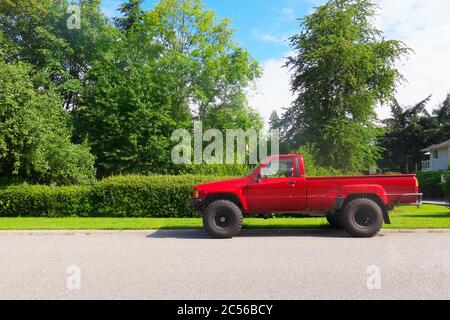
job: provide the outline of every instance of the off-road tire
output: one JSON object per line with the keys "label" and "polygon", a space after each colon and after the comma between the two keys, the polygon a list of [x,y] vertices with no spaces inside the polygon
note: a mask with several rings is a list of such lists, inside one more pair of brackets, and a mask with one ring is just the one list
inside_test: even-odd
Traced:
{"label": "off-road tire", "polygon": [[237,235],[238,235],[241,230],[243,221],[243,215],[241,209],[233,202],[226,200],[217,200],[208,205],[203,215],[203,224],[208,233],[215,238],[225,239],[232,238]]}
{"label": "off-road tire", "polygon": [[345,207],[340,217],[340,221],[348,233],[354,237],[363,238],[367,238],[374,237],[380,230],[383,224],[383,214],[382,209],[378,203],[368,198],[356,198],[348,203]]}

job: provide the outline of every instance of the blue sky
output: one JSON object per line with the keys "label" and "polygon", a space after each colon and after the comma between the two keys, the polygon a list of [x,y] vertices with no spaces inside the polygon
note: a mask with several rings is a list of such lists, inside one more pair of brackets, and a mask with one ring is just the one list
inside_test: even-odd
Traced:
{"label": "blue sky", "polygon": [[[288,45],[287,38],[299,31],[299,23],[296,19],[303,17],[313,6],[313,0],[204,0],[205,6],[215,11],[219,18],[232,18],[232,26],[236,29],[235,36],[235,41],[240,45],[250,51],[254,57],[261,61],[284,55],[288,50]],[[114,14],[115,10],[122,1],[114,0],[103,0],[103,6],[108,15]],[[145,0],[143,7],[147,9],[151,8],[158,0]]]}
{"label": "blue sky", "polygon": [[[248,94],[249,102],[263,117],[267,121],[272,111],[276,110],[280,113],[289,106],[293,98],[289,88],[290,74],[283,66],[290,50],[286,39],[300,30],[298,19],[311,12],[316,5],[326,2],[323,0],[203,0],[207,8],[214,10],[219,18],[232,18],[232,26],[236,29],[235,41],[250,52],[260,63],[263,69],[263,75]],[[373,0],[379,7],[376,23],[378,28],[384,31],[386,37],[404,41],[415,53],[397,64],[398,68],[408,81],[398,86],[397,99],[402,105],[412,105],[432,93],[432,99],[427,109],[434,109],[450,91],[450,82],[448,78],[450,71],[450,20],[447,15],[450,10],[450,0]],[[103,0],[103,9],[108,16],[114,16],[117,8],[123,0]],[[380,106],[377,110],[380,119],[390,115],[390,106]],[[144,9],[150,9],[158,0],[145,0]]]}

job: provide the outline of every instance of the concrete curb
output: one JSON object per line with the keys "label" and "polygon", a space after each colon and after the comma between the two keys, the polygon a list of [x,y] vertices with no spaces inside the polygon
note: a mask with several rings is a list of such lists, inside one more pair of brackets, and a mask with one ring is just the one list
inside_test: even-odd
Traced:
{"label": "concrete curb", "polygon": [[[206,233],[201,229],[182,229],[164,230],[0,230],[0,235],[62,235],[118,235],[141,234],[149,235],[157,233],[164,234],[162,233],[173,234],[179,233],[190,234]],[[276,229],[265,229],[245,229],[241,231],[240,235],[244,236],[249,235],[269,235],[267,236],[281,235],[285,236],[290,235],[317,235],[315,234],[331,235],[335,234],[339,235],[346,234],[345,231],[329,229],[292,229],[288,228]],[[398,233],[419,234],[442,233],[450,233],[450,229],[383,229],[379,234],[393,234]]]}

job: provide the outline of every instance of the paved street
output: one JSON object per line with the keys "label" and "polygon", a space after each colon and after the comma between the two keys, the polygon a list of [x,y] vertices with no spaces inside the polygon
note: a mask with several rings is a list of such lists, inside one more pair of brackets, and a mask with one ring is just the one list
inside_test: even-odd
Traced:
{"label": "paved street", "polygon": [[272,231],[246,233],[232,240],[215,240],[207,238],[203,231],[156,231],[144,232],[0,232],[0,299],[340,299],[422,299],[450,299],[450,233],[385,233],[373,239],[353,239],[344,234],[330,231],[303,232],[295,231]]}

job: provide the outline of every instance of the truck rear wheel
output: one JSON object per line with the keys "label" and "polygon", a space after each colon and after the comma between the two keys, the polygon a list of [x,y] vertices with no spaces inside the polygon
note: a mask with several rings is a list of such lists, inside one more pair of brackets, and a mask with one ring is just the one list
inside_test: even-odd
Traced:
{"label": "truck rear wheel", "polygon": [[368,198],[356,198],[348,203],[345,207],[340,218],[341,222],[348,233],[355,237],[368,238],[375,236],[381,229],[383,222],[383,217],[382,208],[374,201]]}
{"label": "truck rear wheel", "polygon": [[333,228],[338,229],[344,229],[344,228],[340,220],[340,216],[336,214],[330,214],[326,216],[326,218],[328,222]]}
{"label": "truck rear wheel", "polygon": [[238,234],[242,227],[243,217],[242,212],[236,204],[227,200],[219,200],[213,202],[208,205],[203,216],[203,223],[205,228],[212,237],[225,239],[228,238],[232,238]]}

